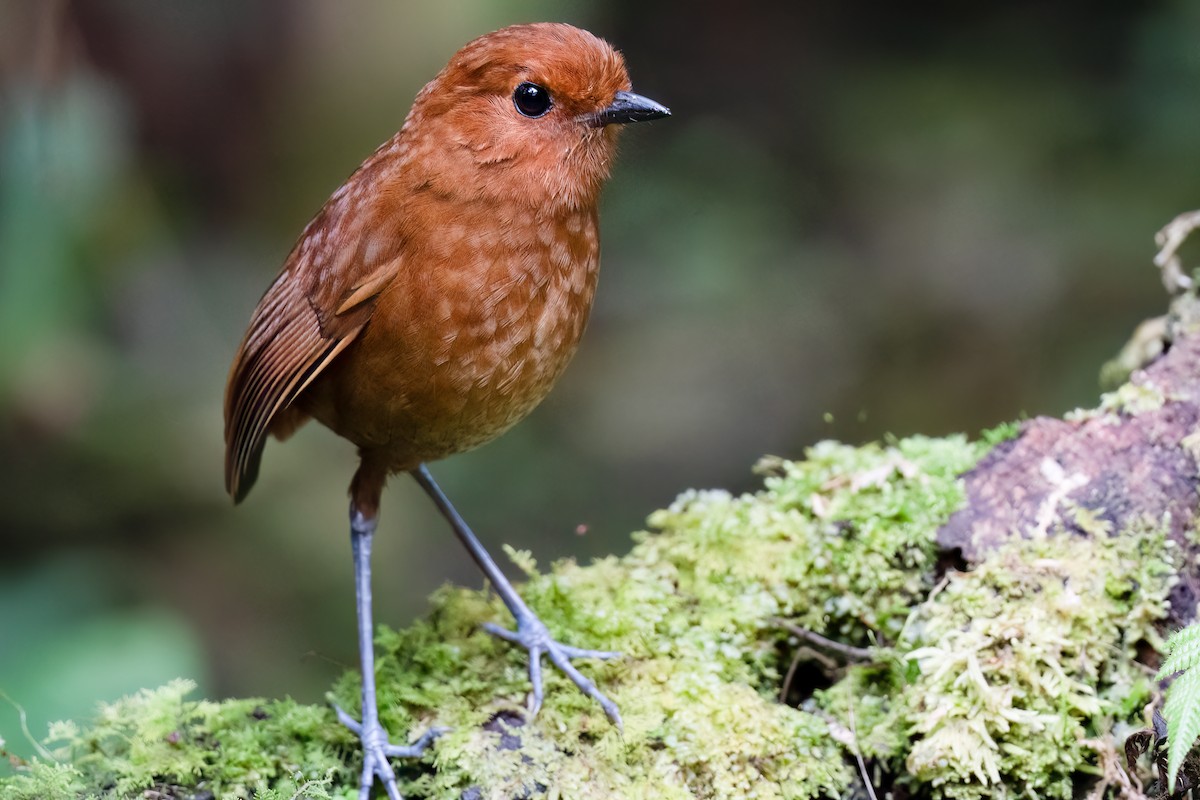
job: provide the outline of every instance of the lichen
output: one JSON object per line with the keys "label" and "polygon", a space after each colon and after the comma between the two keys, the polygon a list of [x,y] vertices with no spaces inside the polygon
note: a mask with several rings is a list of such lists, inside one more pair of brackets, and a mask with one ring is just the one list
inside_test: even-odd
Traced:
{"label": "lichen", "polygon": [[[947,797],[988,797],[1001,785],[1036,788],[1056,797],[1094,753],[1080,741],[1101,731],[1103,718],[1129,717],[1147,685],[1129,652],[1161,612],[1170,570],[1151,557],[1163,534],[1091,540],[1057,537],[1025,545],[937,586],[935,531],[965,500],[959,475],[987,450],[986,443],[918,437],[856,448],[829,442],[812,447],[804,461],[764,460],[765,487],[757,493],[689,492],[651,518],[630,553],[581,566],[567,560],[540,574],[527,554],[516,554],[530,577],[522,593],[557,637],[572,644],[623,651],[621,660],[578,663],[623,708],[623,733],[561,675],[546,668],[546,703],[537,719],[524,718],[528,678],[523,654],[479,630],[482,622],[508,622],[502,603],[484,592],[445,587],[433,596],[430,616],[403,630],[380,629],[376,638],[381,719],[398,741],[438,725],[450,727],[424,758],[396,764],[406,797],[485,798],[830,798],[844,796],[858,779],[852,754],[860,753],[909,778],[910,790]],[[3,797],[121,797],[153,788],[169,798],[207,789],[220,797],[355,797],[360,755],[355,742],[327,707],[265,700],[186,700],[189,683],[180,682],[106,706],[89,726],[55,728],[57,764],[34,762],[20,775],[0,782]],[[834,687],[796,708],[778,702],[782,674],[795,646],[778,620],[873,650],[874,662],[849,669]],[[330,693],[345,708],[356,708],[360,678],[348,671]]]}
{"label": "lichen", "polygon": [[1132,416],[1162,408],[1166,401],[1161,391],[1148,383],[1138,383],[1129,381],[1113,391],[1102,394],[1099,410],[1123,415]]}

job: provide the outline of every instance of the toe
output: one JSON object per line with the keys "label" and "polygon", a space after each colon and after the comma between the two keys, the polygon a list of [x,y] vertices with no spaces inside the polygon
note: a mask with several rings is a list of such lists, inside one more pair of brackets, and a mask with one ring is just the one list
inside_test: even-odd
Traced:
{"label": "toe", "polygon": [[383,745],[382,749],[385,755],[389,757],[411,758],[420,757],[434,740],[452,729],[448,727],[434,727],[425,732],[417,741],[410,745],[404,746],[388,744]]}
{"label": "toe", "polygon": [[563,654],[572,659],[579,658],[589,658],[603,660],[617,659],[622,657],[623,653],[616,651],[611,651],[595,650],[578,648],[567,645],[558,645],[558,647]]}
{"label": "toe", "polygon": [[607,718],[619,729],[623,728],[621,719],[617,705],[599,690],[593,682],[576,669],[567,656],[560,652],[551,651],[550,656],[553,663],[585,694],[597,702],[605,712]]}
{"label": "toe", "polygon": [[341,724],[350,730],[361,738],[362,736],[362,728],[359,722],[354,719],[338,705],[336,703],[332,704],[338,719]]}

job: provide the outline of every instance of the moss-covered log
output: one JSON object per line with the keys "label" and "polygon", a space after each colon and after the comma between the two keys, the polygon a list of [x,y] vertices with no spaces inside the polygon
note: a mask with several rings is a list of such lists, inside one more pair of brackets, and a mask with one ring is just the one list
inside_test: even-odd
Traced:
{"label": "moss-covered log", "polygon": [[[479,630],[484,621],[506,621],[503,606],[487,593],[447,587],[434,597],[429,617],[406,630],[378,632],[380,705],[385,726],[395,733],[451,726],[423,760],[398,765],[406,796],[446,798],[841,798],[893,790],[933,798],[1139,796],[1138,783],[1117,758],[1123,732],[1143,723],[1161,630],[1194,616],[1198,575],[1194,521],[1197,506],[1195,426],[1200,414],[1200,340],[1175,323],[1167,352],[1092,411],[1004,426],[978,440],[914,438],[856,447],[822,442],[800,460],[764,459],[762,491],[737,497],[721,491],[689,492],[652,516],[629,554],[582,566],[565,561],[540,574],[527,553],[510,554],[529,576],[524,595],[558,636],[627,654],[622,660],[582,665],[623,708],[625,730],[614,730],[597,707],[554,672],[547,673],[547,702],[537,719],[526,718],[524,656]],[[54,759],[37,759],[0,784],[3,798],[158,797],[356,797],[359,751],[328,707],[259,699],[212,702],[187,698],[191,684],[181,681],[107,706],[87,725],[55,725],[49,743]],[[343,706],[355,707],[359,678],[351,671],[330,692]]]}

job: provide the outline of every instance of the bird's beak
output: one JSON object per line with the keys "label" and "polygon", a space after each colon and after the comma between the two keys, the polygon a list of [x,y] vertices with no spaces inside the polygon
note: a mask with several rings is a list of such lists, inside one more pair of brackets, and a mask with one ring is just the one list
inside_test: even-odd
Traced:
{"label": "bird's beak", "polygon": [[622,124],[646,121],[668,117],[672,114],[669,109],[653,100],[628,91],[618,91],[613,102],[593,115],[590,121],[596,128],[612,124]]}

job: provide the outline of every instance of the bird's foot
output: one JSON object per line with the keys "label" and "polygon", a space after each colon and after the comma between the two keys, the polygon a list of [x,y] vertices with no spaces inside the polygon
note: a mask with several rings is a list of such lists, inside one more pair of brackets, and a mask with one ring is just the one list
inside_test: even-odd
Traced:
{"label": "bird's foot", "polygon": [[334,708],[340,723],[358,736],[362,744],[364,761],[360,782],[359,795],[360,800],[368,800],[374,780],[378,778],[385,787],[389,800],[403,800],[389,759],[419,757],[436,738],[450,729],[439,727],[432,728],[411,745],[403,746],[391,744],[383,727],[376,721],[365,725],[352,718],[335,703]]}
{"label": "bird's foot", "polygon": [[616,703],[601,692],[592,681],[579,672],[570,661],[576,658],[614,659],[623,655],[618,652],[584,649],[562,644],[553,639],[544,623],[527,608],[515,615],[518,629],[512,631],[490,622],[483,626],[489,633],[525,648],[529,655],[528,671],[532,687],[529,709],[530,716],[536,716],[542,705],[544,694],[543,690],[541,657],[546,654],[554,665],[573,681],[582,692],[596,701],[603,709],[607,717],[618,729],[622,730],[622,721]]}

